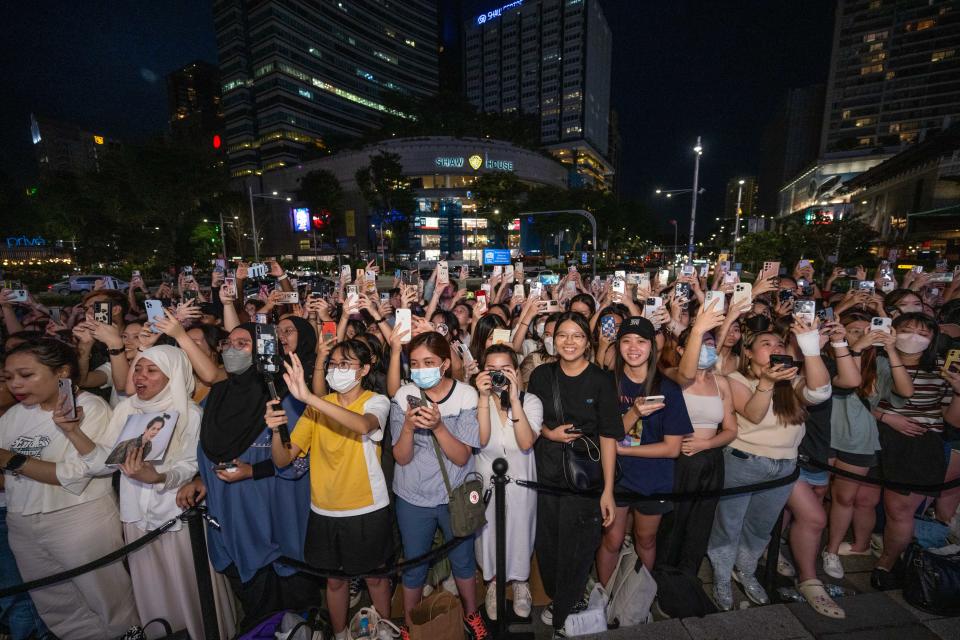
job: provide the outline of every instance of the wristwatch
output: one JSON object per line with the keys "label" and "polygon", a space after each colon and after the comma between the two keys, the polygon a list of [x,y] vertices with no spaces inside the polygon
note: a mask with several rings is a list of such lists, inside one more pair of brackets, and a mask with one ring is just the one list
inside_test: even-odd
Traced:
{"label": "wristwatch", "polygon": [[6,471],[12,472],[14,475],[18,475],[19,468],[20,470],[28,459],[27,456],[19,453],[14,453],[3,468]]}
{"label": "wristwatch", "polygon": [[110,356],[118,356],[124,353],[125,352],[125,348],[123,347],[119,347],[121,348],[112,349],[108,349],[107,352]]}

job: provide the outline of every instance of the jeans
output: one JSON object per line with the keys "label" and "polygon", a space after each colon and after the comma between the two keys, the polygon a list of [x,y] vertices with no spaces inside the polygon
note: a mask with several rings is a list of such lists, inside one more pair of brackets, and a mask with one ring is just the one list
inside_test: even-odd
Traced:
{"label": "jeans", "polygon": [[601,537],[601,519],[598,499],[593,497],[563,496],[541,493],[538,497],[535,549],[545,591],[553,602],[553,625],[555,629],[562,629],[566,619],[574,605],[584,597],[584,591]]}
{"label": "jeans", "polygon": [[[729,582],[734,566],[747,575],[754,575],[759,560],[770,539],[771,532],[791,492],[793,482],[783,486],[756,492],[740,494],[721,498],[717,507],[707,553],[713,569],[715,583]],[[778,479],[791,474],[796,466],[796,459],[777,460],[750,454],[728,447],[724,451],[724,487],[729,488]]]}
{"label": "jeans", "polygon": [[[403,545],[404,557],[408,560],[428,553],[432,546],[436,529],[440,527],[447,542],[454,538],[448,505],[443,504],[432,507],[418,507],[398,497],[396,501],[396,515]],[[476,572],[476,563],[473,539],[471,538],[453,547],[448,554],[454,577],[460,579],[472,579]],[[429,569],[429,563],[422,563],[404,572],[402,576],[403,585],[411,590],[424,586]]]}
{"label": "jeans", "polygon": [[[7,626],[12,640],[26,640],[32,636],[38,638],[43,638],[49,633],[47,628],[41,619],[28,593],[21,593],[0,599],[0,620]],[[14,557],[7,541],[6,508],[0,506],[0,588],[7,588],[23,582]]]}

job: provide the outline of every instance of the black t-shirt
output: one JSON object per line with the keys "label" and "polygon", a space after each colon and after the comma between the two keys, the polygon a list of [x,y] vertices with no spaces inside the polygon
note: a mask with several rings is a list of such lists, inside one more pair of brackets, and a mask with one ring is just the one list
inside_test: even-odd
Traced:
{"label": "black t-shirt", "polygon": [[[553,428],[560,424],[570,423],[584,431],[584,435],[599,445],[599,437],[608,437],[620,441],[624,436],[624,432],[615,382],[612,374],[591,363],[578,376],[570,377],[564,374],[558,363],[547,363],[536,368],[531,375],[527,391],[541,399],[543,406],[543,422],[546,427]],[[555,486],[565,486],[562,462],[562,444],[541,437],[536,440],[535,451],[538,481]],[[562,416],[558,416],[555,406],[554,375],[557,380]]]}
{"label": "black t-shirt", "polygon": [[[827,463],[831,448],[831,417],[833,400],[832,396],[822,403],[807,406],[808,416],[805,422],[805,434],[798,448],[800,454],[822,463]],[[831,380],[837,375],[837,368],[834,359],[823,357],[824,363],[829,373]],[[819,468],[801,463],[801,467],[808,471],[822,471]]]}

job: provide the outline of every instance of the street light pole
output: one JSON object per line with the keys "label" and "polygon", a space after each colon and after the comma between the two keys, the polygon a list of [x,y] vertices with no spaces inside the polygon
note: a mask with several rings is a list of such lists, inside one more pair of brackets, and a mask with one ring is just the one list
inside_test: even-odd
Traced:
{"label": "street light pole", "polygon": [[692,196],[691,214],[690,229],[688,251],[688,262],[692,262],[692,258],[694,250],[694,244],[697,200],[698,192],[699,168],[699,164],[702,153],[701,137],[698,136],[696,145],[693,150],[696,152]]}
{"label": "street light pole", "polygon": [[734,237],[732,254],[730,262],[735,264],[736,260],[737,245],[739,240],[739,232],[741,208],[743,186],[745,181],[741,179],[738,182],[739,186],[735,214],[735,218]]}
{"label": "street light pole", "polygon": [[255,263],[259,263],[259,247],[255,215],[252,186],[248,185],[248,189],[250,213],[252,229],[254,256]]}
{"label": "street light pole", "polygon": [[225,230],[223,218],[222,211],[218,212],[222,250],[223,258],[225,260],[227,259],[227,255],[225,237]]}

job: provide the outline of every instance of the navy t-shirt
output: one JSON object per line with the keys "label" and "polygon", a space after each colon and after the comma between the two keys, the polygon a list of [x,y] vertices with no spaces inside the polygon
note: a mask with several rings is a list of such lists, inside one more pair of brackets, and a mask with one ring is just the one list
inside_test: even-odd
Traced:
{"label": "navy t-shirt", "polygon": [[[685,403],[681,388],[671,380],[661,376],[660,389],[652,394],[665,396],[663,408],[645,417],[637,428],[640,433],[639,443],[642,445],[662,442],[666,435],[681,436],[694,433]],[[652,458],[621,455],[617,457],[622,470],[620,485],[629,490],[644,494],[672,492],[673,486],[674,458]],[[621,414],[625,414],[637,397],[644,396],[645,384],[638,384],[623,375],[618,388]],[[621,444],[627,444],[630,439],[629,435]]]}

